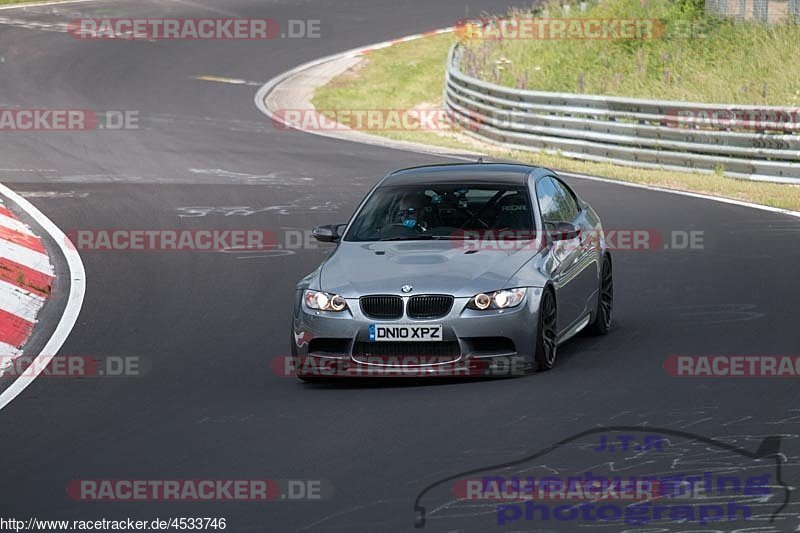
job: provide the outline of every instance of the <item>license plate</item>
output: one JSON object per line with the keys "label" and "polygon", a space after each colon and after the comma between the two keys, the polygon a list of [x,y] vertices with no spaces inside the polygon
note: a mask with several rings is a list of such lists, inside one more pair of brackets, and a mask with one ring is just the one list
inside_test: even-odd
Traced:
{"label": "license plate", "polygon": [[441,325],[380,324],[371,324],[369,327],[369,342],[388,341],[443,341],[442,329]]}

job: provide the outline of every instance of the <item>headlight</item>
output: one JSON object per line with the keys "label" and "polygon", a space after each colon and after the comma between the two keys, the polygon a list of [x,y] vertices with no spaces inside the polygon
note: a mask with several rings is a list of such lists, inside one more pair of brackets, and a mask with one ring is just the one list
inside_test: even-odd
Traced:
{"label": "headlight", "polygon": [[471,298],[466,307],[476,310],[497,309],[513,308],[519,305],[523,300],[526,294],[526,288],[509,289],[501,290],[489,293],[480,293]]}
{"label": "headlight", "polygon": [[326,311],[330,311],[339,312],[344,310],[348,307],[346,301],[341,295],[311,290],[306,290],[304,293],[304,301],[309,308]]}

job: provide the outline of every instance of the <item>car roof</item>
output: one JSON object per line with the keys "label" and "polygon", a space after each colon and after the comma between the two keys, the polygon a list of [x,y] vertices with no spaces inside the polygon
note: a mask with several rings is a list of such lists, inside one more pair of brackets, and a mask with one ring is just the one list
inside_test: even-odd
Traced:
{"label": "car roof", "polygon": [[456,164],[427,165],[397,170],[386,176],[381,183],[381,186],[405,185],[436,182],[437,183],[499,183],[519,185],[524,185],[531,174],[537,171],[548,171],[539,167],[519,164],[497,163],[464,163]]}

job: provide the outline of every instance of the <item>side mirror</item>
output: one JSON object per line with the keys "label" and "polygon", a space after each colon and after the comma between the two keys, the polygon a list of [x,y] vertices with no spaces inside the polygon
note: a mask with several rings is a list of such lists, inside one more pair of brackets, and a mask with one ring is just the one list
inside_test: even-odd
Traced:
{"label": "side mirror", "polygon": [[343,224],[339,224],[337,225],[325,225],[319,226],[313,229],[312,234],[315,239],[320,242],[337,242],[341,237],[339,233],[339,229]]}
{"label": "side mirror", "polygon": [[581,233],[581,228],[569,222],[560,222],[558,223],[551,224],[552,228],[548,232],[549,236],[553,241],[570,240],[578,237]]}

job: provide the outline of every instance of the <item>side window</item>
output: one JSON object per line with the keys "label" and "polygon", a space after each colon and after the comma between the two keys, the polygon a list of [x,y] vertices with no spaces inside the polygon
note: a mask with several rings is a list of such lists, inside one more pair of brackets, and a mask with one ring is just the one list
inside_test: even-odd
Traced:
{"label": "side window", "polygon": [[580,210],[573,192],[565,185],[557,179],[547,178],[552,180],[555,187],[558,191],[557,202],[561,221],[568,222],[572,222],[578,215]]}
{"label": "side window", "polygon": [[561,221],[561,217],[559,201],[559,194],[558,190],[553,182],[548,176],[539,180],[536,185],[536,192],[543,222],[548,223],[555,223]]}

